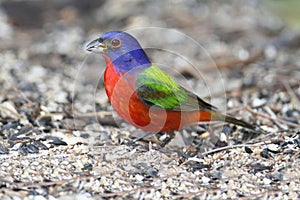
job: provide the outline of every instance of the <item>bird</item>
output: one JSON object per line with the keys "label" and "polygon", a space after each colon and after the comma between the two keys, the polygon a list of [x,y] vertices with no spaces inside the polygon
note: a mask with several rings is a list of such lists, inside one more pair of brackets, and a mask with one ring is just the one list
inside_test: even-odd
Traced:
{"label": "bird", "polygon": [[86,46],[86,50],[103,56],[106,63],[104,75],[104,85],[109,101],[114,109],[126,122],[135,126],[151,134],[154,133],[165,132],[170,136],[164,140],[161,145],[163,147],[171,141],[176,136],[174,132],[190,125],[200,122],[223,121],[243,127],[257,134],[258,129],[254,126],[244,121],[222,113],[214,106],[208,103],[192,92],[179,85],[173,78],[151,61],[139,43],[133,36],[126,32],[122,31],[110,31],[105,33],[100,37],[90,42]]}

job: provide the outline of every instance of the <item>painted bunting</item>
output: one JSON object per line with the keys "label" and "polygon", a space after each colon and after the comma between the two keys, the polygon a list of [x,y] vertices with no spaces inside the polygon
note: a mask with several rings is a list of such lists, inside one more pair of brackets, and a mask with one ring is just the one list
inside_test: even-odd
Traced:
{"label": "painted bunting", "polygon": [[177,84],[174,79],[150,61],[148,57],[136,39],[128,33],[120,31],[112,31],[104,34],[99,38],[89,43],[86,48],[89,51],[102,54],[106,62],[106,67],[104,75],[104,84],[107,95],[113,107],[120,116],[127,122],[141,129],[152,133],[163,132],[167,132],[170,136],[167,140],[163,142],[162,146],[168,143],[174,136],[174,131],[182,129],[184,126],[200,122],[219,121],[223,121],[235,124],[257,132],[254,126],[241,120],[235,118],[218,112],[216,108],[203,100],[196,95]]}

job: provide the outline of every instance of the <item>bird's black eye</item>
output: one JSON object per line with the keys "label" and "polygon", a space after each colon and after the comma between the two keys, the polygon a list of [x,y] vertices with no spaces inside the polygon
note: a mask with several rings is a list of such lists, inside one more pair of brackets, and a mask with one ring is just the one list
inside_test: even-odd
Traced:
{"label": "bird's black eye", "polygon": [[121,40],[116,38],[112,40],[111,43],[111,44],[113,48],[117,48],[121,46]]}

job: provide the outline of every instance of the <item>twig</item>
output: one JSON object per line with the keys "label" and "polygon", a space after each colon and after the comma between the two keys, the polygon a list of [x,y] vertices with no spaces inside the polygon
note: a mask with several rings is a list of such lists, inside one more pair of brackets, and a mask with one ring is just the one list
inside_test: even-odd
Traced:
{"label": "twig", "polygon": [[255,111],[248,106],[245,106],[245,109],[253,114],[254,114],[261,117],[271,120],[272,120],[288,125],[296,128],[300,128],[300,125],[295,123],[289,122],[280,118],[276,117],[271,117],[268,115],[263,114]]}
{"label": "twig", "polygon": [[29,103],[30,105],[34,105],[36,104],[32,102],[23,92],[13,85],[12,84],[12,88],[26,100],[28,104]]}
{"label": "twig", "polygon": [[296,94],[295,93],[292,89],[289,83],[285,81],[282,81],[282,83],[286,89],[288,93],[295,102],[296,105],[299,109],[300,107],[300,101]]}
{"label": "twig", "polygon": [[[203,156],[213,153],[221,151],[235,148],[246,147],[254,147],[259,146],[263,144],[267,143],[266,142],[259,142],[261,143],[253,144],[241,144],[229,146],[222,147],[215,149],[213,149],[209,151],[205,152],[201,154]],[[267,141],[268,144],[269,143],[271,143],[271,141]]]}
{"label": "twig", "polygon": [[92,112],[81,114],[73,114],[73,117],[76,118],[76,117],[80,118],[95,117],[95,116],[98,117],[112,116],[113,115],[113,111],[101,111],[97,112]]}
{"label": "twig", "polygon": [[[265,142],[261,142],[254,144],[241,144],[229,146],[222,147],[215,149],[213,149],[209,151],[207,151],[203,153],[201,153],[201,157],[202,155],[203,157],[207,155],[221,151],[235,148],[246,147],[254,147],[266,144],[267,142],[267,144],[271,144],[271,141],[267,141]],[[189,159],[182,163],[181,165],[183,165],[189,162],[190,161],[194,161],[197,159],[192,159],[194,158],[190,159]]]}
{"label": "twig", "polygon": [[42,182],[35,183],[29,182],[19,182],[12,184],[15,186],[20,187],[18,188],[25,187],[27,188],[32,187],[40,187],[45,186],[58,185],[62,185],[69,182],[72,182],[78,179],[83,180],[85,180],[91,178],[97,178],[102,176],[99,174],[96,175],[89,175],[74,177],[69,179],[65,179],[56,181]]}

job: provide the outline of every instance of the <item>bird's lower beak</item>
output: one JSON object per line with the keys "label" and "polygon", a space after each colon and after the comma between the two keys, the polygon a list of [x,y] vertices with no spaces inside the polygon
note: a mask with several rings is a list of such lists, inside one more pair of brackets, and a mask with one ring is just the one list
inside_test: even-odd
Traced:
{"label": "bird's lower beak", "polygon": [[87,44],[86,49],[88,51],[90,51],[96,53],[103,53],[105,49],[106,50],[107,49],[106,45],[98,41],[100,40],[97,39],[95,40],[94,40]]}

